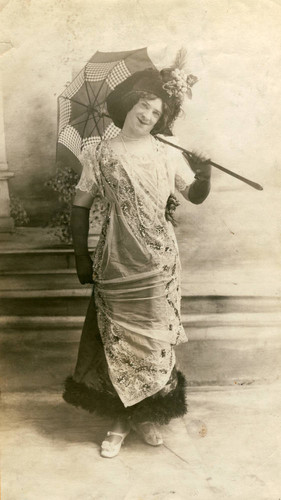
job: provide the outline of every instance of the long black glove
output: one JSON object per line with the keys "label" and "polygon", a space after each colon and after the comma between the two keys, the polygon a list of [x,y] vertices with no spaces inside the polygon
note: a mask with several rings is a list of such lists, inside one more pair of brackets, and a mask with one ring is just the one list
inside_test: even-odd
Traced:
{"label": "long black glove", "polygon": [[88,244],[89,222],[89,208],[74,205],[72,206],[71,221],[71,225],[73,244],[75,256],[76,267],[78,278],[81,284],[94,283],[92,276],[93,271],[92,269],[93,263],[88,251]]}
{"label": "long black glove", "polygon": [[188,155],[186,153],[182,153],[188,161],[192,169],[195,173],[195,180],[190,186],[188,192],[188,198],[192,203],[197,204],[201,204],[207,197],[210,191],[211,183],[210,185],[211,169],[211,165],[209,164],[209,160],[204,158],[200,155],[196,154]]}

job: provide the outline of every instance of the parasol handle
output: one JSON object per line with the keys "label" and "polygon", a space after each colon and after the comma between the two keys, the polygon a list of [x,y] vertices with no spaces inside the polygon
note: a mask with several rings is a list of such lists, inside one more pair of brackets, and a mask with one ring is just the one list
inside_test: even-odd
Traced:
{"label": "parasol handle", "polygon": [[[264,188],[259,184],[248,179],[212,161],[209,161],[209,164],[222,171],[236,178],[249,185],[255,189],[260,191]],[[171,146],[181,151],[182,152],[184,157],[188,160],[188,157],[193,155],[193,153],[183,148],[156,135],[154,137],[158,139],[158,140]]]}

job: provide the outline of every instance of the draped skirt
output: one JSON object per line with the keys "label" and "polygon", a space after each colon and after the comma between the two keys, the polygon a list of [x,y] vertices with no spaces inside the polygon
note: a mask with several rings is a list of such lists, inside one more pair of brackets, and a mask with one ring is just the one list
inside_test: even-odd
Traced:
{"label": "draped skirt", "polygon": [[[63,396],[65,401],[75,406],[103,416],[114,418],[130,418],[135,424],[148,421],[160,424],[167,424],[173,418],[182,416],[188,411],[185,396],[185,389],[186,383],[183,374],[176,369],[174,359],[174,349],[164,342],[162,351],[163,360],[166,356],[166,351],[171,350],[173,362],[170,369],[163,380],[160,390],[148,391],[148,397],[136,398],[129,403],[123,400],[113,384],[110,375],[108,360],[106,353],[107,343],[100,331],[100,327],[104,322],[104,317],[102,323],[98,319],[99,314],[105,314],[96,305],[96,300],[99,304],[99,292],[96,290],[91,297],[82,331],[76,367],[73,375],[66,378]],[[141,371],[142,367],[147,376],[147,356],[151,343],[156,341],[142,336],[143,363],[136,368]],[[138,394],[137,388],[131,383],[132,393]],[[152,366],[151,380],[155,379],[155,370]],[[139,350],[139,345],[134,347]],[[144,340],[148,341],[147,346]]]}

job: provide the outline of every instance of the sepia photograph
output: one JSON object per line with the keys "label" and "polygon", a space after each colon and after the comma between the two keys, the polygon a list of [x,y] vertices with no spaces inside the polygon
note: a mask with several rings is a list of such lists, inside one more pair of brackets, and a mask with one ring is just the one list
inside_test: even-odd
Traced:
{"label": "sepia photograph", "polygon": [[281,0],[161,0],[0,0],[0,263],[1,451],[0,500],[281,500],[281,432],[281,159]]}

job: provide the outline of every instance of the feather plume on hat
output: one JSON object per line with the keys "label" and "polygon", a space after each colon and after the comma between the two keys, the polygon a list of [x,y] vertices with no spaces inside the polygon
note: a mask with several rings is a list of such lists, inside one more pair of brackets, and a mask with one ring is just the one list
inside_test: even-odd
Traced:
{"label": "feather plume on hat", "polygon": [[178,51],[176,55],[175,59],[172,65],[172,68],[175,69],[177,68],[181,70],[186,68],[187,62],[187,50],[185,47],[181,47]]}
{"label": "feather plume on hat", "polygon": [[164,68],[160,71],[160,73],[164,83],[163,87],[171,98],[173,96],[180,101],[181,105],[183,102],[185,94],[190,99],[192,98],[192,94],[191,87],[198,81],[197,77],[191,74],[187,74],[185,70],[187,63],[187,51],[185,47],[181,47],[177,52],[176,56],[173,62],[170,67]]}

